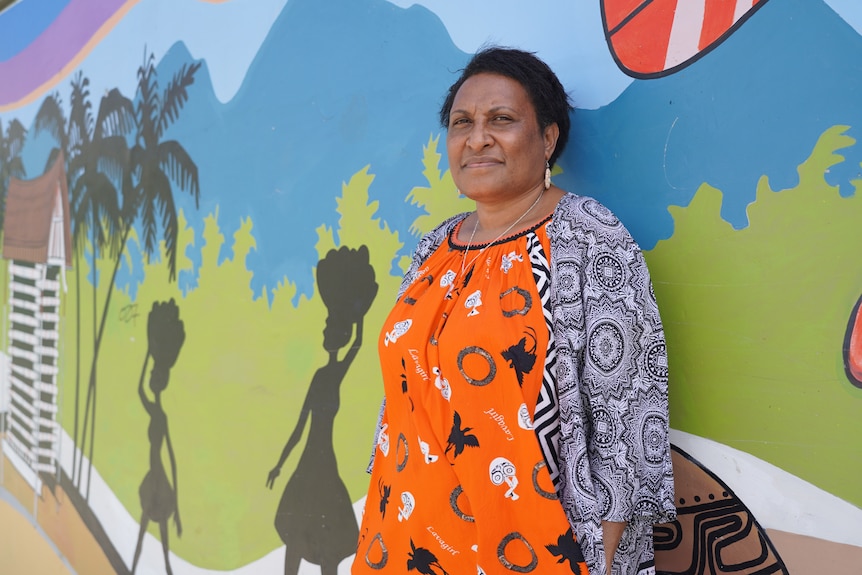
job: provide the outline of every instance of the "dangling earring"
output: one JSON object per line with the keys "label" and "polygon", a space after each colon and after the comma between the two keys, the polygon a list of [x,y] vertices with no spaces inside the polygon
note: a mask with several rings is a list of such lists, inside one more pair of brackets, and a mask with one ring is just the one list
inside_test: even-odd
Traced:
{"label": "dangling earring", "polygon": [[548,162],[546,160],[546,168],[544,178],[544,189],[546,190],[550,188],[551,184],[551,172],[550,167]]}

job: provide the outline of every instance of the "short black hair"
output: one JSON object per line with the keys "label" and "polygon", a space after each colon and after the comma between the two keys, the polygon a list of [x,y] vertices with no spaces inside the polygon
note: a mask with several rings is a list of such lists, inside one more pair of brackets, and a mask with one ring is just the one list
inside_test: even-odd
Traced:
{"label": "short black hair", "polygon": [[482,73],[497,74],[517,81],[526,91],[535,110],[540,129],[543,130],[555,122],[560,130],[555,150],[549,159],[549,164],[553,166],[567,144],[570,128],[570,113],[573,109],[570,99],[558,78],[548,65],[533,53],[507,47],[491,46],[482,49],[474,55],[463,70],[457,81],[450,87],[440,110],[439,116],[442,127],[448,128],[451,110],[456,94],[466,80],[475,75]]}

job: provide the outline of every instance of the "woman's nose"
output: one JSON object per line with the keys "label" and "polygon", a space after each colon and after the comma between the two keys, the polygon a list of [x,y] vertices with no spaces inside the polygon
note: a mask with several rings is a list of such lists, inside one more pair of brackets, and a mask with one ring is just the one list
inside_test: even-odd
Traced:
{"label": "woman's nose", "polygon": [[491,144],[492,140],[491,136],[484,122],[480,122],[476,121],[472,126],[467,138],[467,144],[471,149],[480,150]]}

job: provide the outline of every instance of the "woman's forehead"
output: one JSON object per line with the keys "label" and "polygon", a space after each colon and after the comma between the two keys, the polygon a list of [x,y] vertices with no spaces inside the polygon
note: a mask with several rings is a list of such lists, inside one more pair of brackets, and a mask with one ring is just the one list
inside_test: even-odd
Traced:
{"label": "woman's forehead", "polygon": [[521,109],[525,107],[532,107],[527,91],[518,81],[503,75],[487,73],[478,73],[466,79],[457,92],[453,101],[452,112],[462,109],[469,111],[478,106],[483,109],[489,109],[497,107],[506,107]]}

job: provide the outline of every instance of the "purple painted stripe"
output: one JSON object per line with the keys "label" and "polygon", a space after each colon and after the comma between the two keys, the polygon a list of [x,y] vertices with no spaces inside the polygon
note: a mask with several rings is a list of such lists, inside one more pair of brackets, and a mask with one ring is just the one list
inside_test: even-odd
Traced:
{"label": "purple painted stripe", "polygon": [[0,106],[5,106],[23,100],[37,88],[47,82],[58,73],[68,64],[79,57],[81,51],[104,23],[126,4],[137,0],[71,0],[68,4],[53,22],[28,46],[14,57],[0,63]]}

